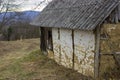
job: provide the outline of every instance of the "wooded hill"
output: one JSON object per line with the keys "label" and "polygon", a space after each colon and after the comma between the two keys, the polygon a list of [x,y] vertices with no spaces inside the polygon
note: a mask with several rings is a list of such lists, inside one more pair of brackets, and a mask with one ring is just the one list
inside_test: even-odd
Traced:
{"label": "wooded hill", "polygon": [[34,38],[39,37],[39,31],[38,27],[35,27],[29,24],[29,22],[33,20],[33,18],[39,14],[41,12],[33,11],[25,11],[21,12],[10,12],[4,13],[6,12],[0,13],[0,33],[1,31],[0,39],[3,40],[14,40],[19,39],[23,38],[21,39],[30,38]]}

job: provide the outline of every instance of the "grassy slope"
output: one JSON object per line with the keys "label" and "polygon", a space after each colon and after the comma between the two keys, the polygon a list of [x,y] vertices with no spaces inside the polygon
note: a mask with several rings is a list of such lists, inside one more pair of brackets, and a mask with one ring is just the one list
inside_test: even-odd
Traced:
{"label": "grassy slope", "polygon": [[70,69],[66,69],[65,67],[59,65],[54,61],[50,59],[43,55],[42,54],[39,50],[39,39],[33,39],[29,40],[18,41],[4,42],[0,42],[0,80],[2,79],[3,80],[89,80],[91,79],[78,73],[77,72]]}

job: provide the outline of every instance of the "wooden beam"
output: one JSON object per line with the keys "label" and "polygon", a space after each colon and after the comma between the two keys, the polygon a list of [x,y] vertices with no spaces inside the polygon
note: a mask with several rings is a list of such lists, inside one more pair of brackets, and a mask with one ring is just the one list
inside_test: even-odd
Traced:
{"label": "wooden beam", "polygon": [[99,61],[100,51],[100,28],[101,30],[100,26],[100,24],[96,29],[96,43],[95,47],[96,45],[95,50],[95,65],[94,70],[95,68],[94,73],[95,75],[94,76],[95,80],[97,80],[99,77],[99,63],[100,59]]}
{"label": "wooden beam", "polygon": [[[59,44],[59,63],[61,64],[62,55],[61,52],[61,44]],[[61,33],[60,30],[62,29],[58,28],[58,39],[60,42],[60,37]]]}
{"label": "wooden beam", "polygon": [[117,65],[120,67],[120,65],[119,58],[116,56],[119,56],[115,53],[113,53],[113,55]]}
{"label": "wooden beam", "polygon": [[119,20],[120,22],[120,3],[119,1],[118,10],[118,14]]}
{"label": "wooden beam", "polygon": [[73,70],[74,69],[75,59],[74,60],[75,56],[75,51],[74,38],[74,30],[72,30],[72,43],[73,53],[72,66]]}
{"label": "wooden beam", "polygon": [[117,52],[113,53],[100,53],[100,55],[112,55],[117,54],[115,55],[120,55],[120,52]]}
{"label": "wooden beam", "polygon": [[40,48],[42,52],[47,52],[46,48],[47,50],[47,43],[46,36],[46,32],[45,28],[41,27],[40,29],[41,33],[40,31],[41,34],[40,39]]}
{"label": "wooden beam", "polygon": [[115,15],[114,13],[115,17],[115,23],[119,23],[119,16],[118,5],[115,10]]}
{"label": "wooden beam", "polygon": [[39,35],[40,39],[40,50],[41,48],[41,27],[39,27],[39,33],[40,37]]}
{"label": "wooden beam", "polygon": [[52,52],[53,50],[53,39],[52,28],[51,30],[51,40]]}

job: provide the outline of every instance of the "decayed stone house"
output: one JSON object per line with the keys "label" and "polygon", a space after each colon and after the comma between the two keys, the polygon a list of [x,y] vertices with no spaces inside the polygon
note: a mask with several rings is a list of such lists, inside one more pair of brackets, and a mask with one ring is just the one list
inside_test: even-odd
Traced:
{"label": "decayed stone house", "polygon": [[[118,23],[118,22],[120,19],[120,13],[119,0],[53,0],[52,2],[48,4],[48,5],[40,14],[31,24],[35,25],[40,27],[41,33],[41,38],[40,36],[41,41],[40,48],[41,46],[41,50],[46,52],[58,62],[58,63],[63,65],[69,68],[72,68],[79,71],[79,72],[89,76],[95,76],[96,79],[98,77],[99,69],[99,65],[100,45],[100,41],[101,37],[105,38],[105,36],[104,34],[100,35],[103,24],[110,23]],[[53,54],[50,52],[51,50],[53,53]]]}

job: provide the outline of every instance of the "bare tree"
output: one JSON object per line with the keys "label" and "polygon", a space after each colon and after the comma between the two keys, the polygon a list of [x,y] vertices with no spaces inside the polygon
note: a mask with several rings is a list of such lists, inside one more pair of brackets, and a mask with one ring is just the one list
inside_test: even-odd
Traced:
{"label": "bare tree", "polygon": [[[19,0],[0,0],[0,14],[2,14],[2,22],[1,20],[0,25],[0,34],[1,34],[6,37],[8,37],[7,40],[10,40],[10,35],[12,32],[12,26],[11,25],[7,26],[5,25],[12,24],[13,23],[14,25],[14,23],[17,24],[19,23],[15,23],[14,19],[15,19],[16,16],[19,16],[23,14],[19,12],[17,12],[24,3],[25,0],[24,0],[20,2],[19,2]],[[50,1],[51,0],[43,0],[39,2],[33,9],[34,10],[43,6],[43,5],[47,5]],[[15,15],[11,14],[10,13],[8,18],[7,16],[8,11],[9,12],[15,12]],[[17,3],[16,5],[16,1],[17,1],[20,3]],[[5,13],[3,14],[1,13]]]}
{"label": "bare tree", "polygon": [[[11,24],[15,21],[12,20],[15,19],[16,16],[19,16],[16,14],[12,15],[14,14],[9,14],[9,17],[8,14],[7,16],[8,12],[12,12],[16,10],[20,5],[21,4],[17,4],[13,3],[16,1],[14,0],[0,0],[0,13],[1,17],[0,26],[0,34],[4,36],[6,36],[7,34],[9,40],[10,33],[12,32],[12,30],[10,27],[6,27],[6,25]],[[9,33],[8,34],[8,32],[9,32]]]}
{"label": "bare tree", "polygon": [[[15,18],[15,15],[10,15],[10,17],[6,17],[8,12],[15,11],[20,5],[21,4],[16,4],[18,5],[14,4],[15,0],[0,0],[0,14],[2,14],[2,21],[1,20],[0,26],[0,30],[1,30],[3,26],[7,24],[7,22],[11,21],[10,20]],[[5,13],[3,14],[1,13]]]}
{"label": "bare tree", "polygon": [[33,10],[39,8],[43,6],[43,4],[46,5],[53,0],[44,0],[42,1],[41,1],[37,4],[39,5],[36,5],[33,9]]}

